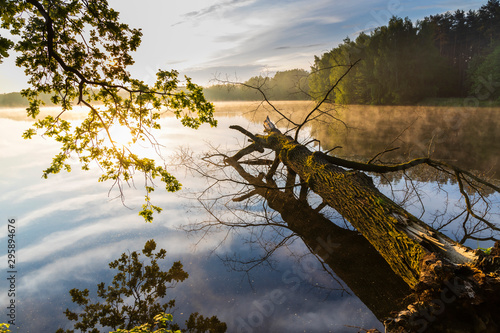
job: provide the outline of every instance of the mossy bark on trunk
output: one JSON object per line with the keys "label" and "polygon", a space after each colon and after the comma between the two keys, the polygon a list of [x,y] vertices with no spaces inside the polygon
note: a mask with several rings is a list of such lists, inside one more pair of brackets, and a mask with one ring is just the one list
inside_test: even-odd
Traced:
{"label": "mossy bark on trunk", "polygon": [[307,201],[296,197],[292,188],[281,190],[270,178],[265,181],[248,173],[236,160],[242,155],[238,154],[235,158],[227,158],[226,162],[230,165],[250,184],[254,186],[253,195],[259,195],[265,199],[270,208],[279,213],[289,229],[302,239],[315,255],[319,256],[332,270],[359,298],[375,315],[380,321],[384,321],[393,311],[398,310],[405,297],[410,294],[410,289],[403,279],[392,271],[389,265],[367,240],[356,231],[342,228],[332,222],[318,211],[312,208]]}
{"label": "mossy bark on trunk", "polygon": [[433,230],[423,222],[402,208],[375,188],[370,177],[360,172],[346,170],[330,163],[322,153],[315,153],[274,128],[266,135],[258,135],[253,137],[257,144],[275,151],[282,163],[298,174],[303,181],[330,206],[336,210],[358,230],[374,247],[384,258],[395,272],[411,287],[415,286],[418,281],[420,273],[420,263],[425,254],[431,252],[436,252],[455,263],[462,263],[470,261],[475,257],[473,253],[440,233]]}

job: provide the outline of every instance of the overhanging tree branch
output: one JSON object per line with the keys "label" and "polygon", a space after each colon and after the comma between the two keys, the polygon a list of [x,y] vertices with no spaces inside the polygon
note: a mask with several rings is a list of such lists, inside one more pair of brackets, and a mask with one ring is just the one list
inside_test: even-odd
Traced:
{"label": "overhanging tree branch", "polygon": [[[25,69],[31,88],[23,90],[22,94],[29,99],[28,115],[35,119],[40,112],[41,102],[38,98],[39,94],[52,94],[51,101],[56,105],[60,105],[62,110],[55,118],[51,116],[38,120],[23,135],[27,140],[43,129],[43,135],[53,138],[61,143],[61,153],[56,156],[49,167],[44,171],[43,176],[71,169],[68,159],[73,154],[78,156],[84,170],[88,170],[90,162],[96,162],[103,172],[100,180],[111,180],[118,188],[123,199],[121,181],[128,182],[136,170],[145,174],[146,201],[140,214],[148,221],[152,221],[153,210],[158,212],[162,209],[151,204],[150,195],[155,187],[151,180],[159,177],[168,191],[180,190],[180,183],[166,170],[166,166],[157,166],[154,160],[138,156],[134,152],[132,147],[119,147],[111,131],[111,127],[126,126],[130,132],[133,142],[146,141],[159,153],[154,131],[161,128],[159,121],[162,108],[171,111],[185,126],[197,128],[204,122],[215,127],[217,123],[213,116],[213,105],[205,100],[201,88],[186,78],[186,89],[180,89],[177,71],[158,71],[156,82],[151,86],[132,77],[125,69],[134,62],[130,53],[136,50],[140,43],[142,35],[140,31],[118,21],[118,13],[109,7],[106,1],[43,2],[38,0],[21,1],[8,1],[1,13],[2,24],[14,35],[21,35],[21,40],[13,45],[18,54],[17,64]],[[72,109],[73,100],[89,109],[87,117],[73,128],[71,123],[62,119],[62,115]],[[109,142],[105,142],[103,135]]]}

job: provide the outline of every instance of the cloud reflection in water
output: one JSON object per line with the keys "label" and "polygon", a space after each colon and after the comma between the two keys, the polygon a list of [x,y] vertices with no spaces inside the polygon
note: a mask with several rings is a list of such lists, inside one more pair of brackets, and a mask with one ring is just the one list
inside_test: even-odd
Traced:
{"label": "cloud reflection in water", "polygon": [[[2,132],[2,148],[6,150],[0,168],[3,175],[0,203],[3,219],[14,216],[18,224],[16,237],[18,241],[19,277],[18,320],[23,332],[55,331],[58,327],[71,328],[61,311],[72,306],[68,292],[72,288],[88,288],[92,291],[100,281],[111,281],[113,274],[106,265],[125,251],[141,250],[147,239],[154,238],[159,246],[166,249],[169,262],[181,260],[190,276],[188,280],[178,285],[169,295],[177,299],[178,310],[174,316],[181,321],[186,319],[189,313],[197,311],[206,316],[216,315],[228,324],[231,332],[270,331],[353,331],[343,326],[349,324],[370,328],[381,325],[358,299],[334,292],[326,297],[314,288],[315,281],[301,280],[297,290],[283,280],[283,273],[300,264],[286,253],[278,253],[279,267],[274,272],[263,266],[251,272],[252,286],[248,283],[245,274],[230,271],[212,252],[225,235],[214,234],[195,245],[197,238],[187,238],[185,233],[176,228],[190,221],[204,219],[200,214],[190,210],[185,199],[158,189],[152,199],[165,209],[152,224],[146,224],[137,214],[144,199],[141,183],[137,181],[137,188],[126,189],[126,203],[132,210],[122,206],[120,200],[111,200],[107,195],[110,184],[96,182],[98,170],[83,172],[74,167],[75,171],[51,176],[46,180],[41,179],[41,170],[46,167],[57,150],[51,141],[38,138],[30,142],[18,138],[29,124],[0,118],[0,126],[6,130]],[[182,144],[194,150],[204,149],[207,141],[224,146],[238,146],[237,134],[227,129],[229,124],[248,124],[243,118],[221,118],[217,130],[202,129],[197,131],[178,127],[162,130],[158,140],[165,146],[166,156]],[[215,251],[219,255],[230,254],[235,249],[240,249],[243,255],[253,255],[244,245],[239,235],[234,235]],[[204,181],[177,174],[185,188],[195,189],[203,187]],[[0,294],[1,305],[7,302],[6,285],[2,284]],[[271,312],[268,301],[273,295],[283,302],[274,304]],[[0,267],[6,271],[6,255],[0,256]],[[174,119],[164,118],[165,125],[176,123]],[[297,251],[307,251],[303,246],[296,244]],[[0,238],[4,242],[6,236],[3,231]],[[317,279],[327,279],[318,273]]]}

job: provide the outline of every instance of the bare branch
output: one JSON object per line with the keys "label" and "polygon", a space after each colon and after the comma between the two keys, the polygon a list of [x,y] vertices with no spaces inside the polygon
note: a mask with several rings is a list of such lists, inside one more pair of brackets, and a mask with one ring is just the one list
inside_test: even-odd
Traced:
{"label": "bare branch", "polygon": [[347,66],[348,68],[345,72],[328,91],[324,96],[309,113],[305,118],[302,123],[298,125],[294,124],[298,126],[295,132],[295,142],[296,140],[297,142],[299,133],[303,126],[308,122],[310,117],[316,112],[327,99],[329,95],[338,85],[341,81],[361,59],[356,60],[354,63]]}

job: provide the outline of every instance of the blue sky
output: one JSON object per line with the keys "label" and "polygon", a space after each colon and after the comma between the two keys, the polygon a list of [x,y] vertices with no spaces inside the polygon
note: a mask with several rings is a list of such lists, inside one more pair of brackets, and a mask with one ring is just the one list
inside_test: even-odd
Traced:
{"label": "blue sky", "polygon": [[[295,68],[309,69],[316,55],[320,55],[341,43],[345,37],[355,38],[360,31],[365,31],[386,24],[391,16],[409,17],[413,22],[426,16],[447,11],[477,9],[487,1],[444,0],[440,1],[394,0],[380,0],[375,1],[359,0],[342,1],[330,0],[187,0],[180,1],[164,0],[146,0],[141,2],[129,0],[109,0],[110,5],[121,13],[121,19],[132,26],[143,29],[143,43],[135,55],[136,63],[130,71],[138,78],[151,82],[157,69],[175,69],[193,78],[196,83],[207,85],[216,77],[242,81],[256,75],[272,75],[277,71]],[[26,86],[23,71],[14,65],[14,55],[0,64],[0,93],[18,91]]]}

